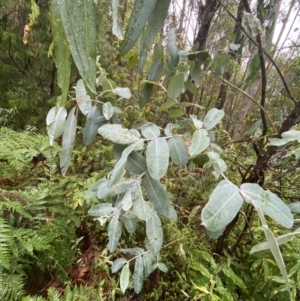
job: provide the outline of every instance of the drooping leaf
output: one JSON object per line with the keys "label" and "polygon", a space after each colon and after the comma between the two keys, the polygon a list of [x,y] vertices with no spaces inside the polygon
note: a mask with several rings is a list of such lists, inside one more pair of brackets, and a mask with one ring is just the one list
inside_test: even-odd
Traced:
{"label": "drooping leaf", "polygon": [[87,115],[89,112],[92,106],[92,101],[90,97],[87,93],[82,79],[81,79],[77,81],[76,88],[76,100],[79,108],[81,112],[85,115]]}
{"label": "drooping leaf", "polygon": [[67,100],[69,90],[70,76],[71,70],[70,53],[70,49],[65,33],[60,14],[58,2],[57,0],[51,0],[50,14],[51,18],[51,28],[53,39],[51,47],[51,54],[57,69],[57,83],[61,89],[62,94],[59,98],[58,106],[64,106]]}
{"label": "drooping leaf", "polygon": [[193,134],[191,144],[189,149],[189,153],[192,158],[196,157],[198,155],[202,152],[209,146],[210,142],[207,131],[203,129],[199,129],[201,130],[196,130]]}
{"label": "drooping leaf", "polygon": [[47,130],[47,132],[49,139],[50,144],[53,145],[55,139],[59,137],[63,134],[66,121],[67,114],[67,110],[63,107],[58,108],[54,107],[49,110],[49,111],[46,118]]}
{"label": "drooping leaf", "polygon": [[113,19],[112,32],[118,39],[122,39],[122,28],[119,21],[118,16],[118,14],[119,0],[112,0],[112,17]]}
{"label": "drooping leaf", "polygon": [[84,0],[77,0],[76,3],[70,0],[59,0],[58,2],[62,21],[65,32],[70,45],[70,49],[75,63],[86,87],[92,94],[96,94],[95,86],[96,82],[96,27],[94,5],[94,1]]}
{"label": "drooping leaf", "polygon": [[228,53],[224,52],[219,56],[218,56],[216,60],[215,61],[216,67],[215,72],[215,76],[217,77],[223,75],[225,71],[225,69],[229,61],[230,57]]}
{"label": "drooping leaf", "polygon": [[124,128],[122,128],[122,126],[118,124],[105,124],[98,129],[98,133],[104,137],[105,138],[115,143],[122,144],[129,144],[134,143],[138,141],[140,137],[140,135],[138,131],[134,129],[129,130]]}
{"label": "drooping leaf", "polygon": [[117,211],[117,209],[113,207],[111,203],[102,203],[100,204],[94,205],[89,209],[88,213],[89,215],[97,217],[104,216],[110,217],[111,215]]}
{"label": "drooping leaf", "polygon": [[294,220],[291,211],[287,205],[276,195],[272,192],[263,190],[258,184],[249,183],[241,184],[241,192],[245,200],[249,201],[266,214],[273,219],[279,224],[287,228],[291,228],[293,224]]}
{"label": "drooping leaf", "polygon": [[152,92],[153,88],[153,84],[149,83],[145,83],[143,91],[143,95],[141,99],[139,104],[140,108],[142,108],[146,106],[150,101],[150,99]]}
{"label": "drooping leaf", "polygon": [[150,252],[146,252],[143,256],[142,258],[143,258],[144,271],[145,277],[148,277],[152,272],[152,256]]}
{"label": "drooping leaf", "polygon": [[126,289],[128,288],[130,275],[129,264],[130,263],[126,263],[123,267],[121,272],[120,275],[120,287],[122,292],[125,293]]}
{"label": "drooping leaf", "polygon": [[140,0],[136,0],[132,11],[125,35],[125,37],[120,46],[120,51],[121,55],[125,55],[134,45],[137,40],[141,34],[148,21],[151,14],[158,0],[146,0],[148,1]]}
{"label": "drooping leaf", "polygon": [[118,259],[114,261],[112,266],[111,269],[112,273],[115,273],[123,267],[126,262],[127,264],[127,260],[124,258],[118,258]]}
{"label": "drooping leaf", "polygon": [[163,240],[163,233],[160,219],[157,214],[154,210],[151,210],[153,211],[148,213],[148,217],[146,221],[146,233],[149,245],[150,250],[155,254],[158,254],[162,246]]}
{"label": "drooping leaf", "polygon": [[115,184],[120,181],[120,180],[123,176],[125,172],[125,165],[127,162],[128,157],[130,153],[134,150],[139,150],[143,148],[143,142],[142,140],[138,140],[138,141],[130,145],[126,148],[124,150],[120,158],[114,168],[111,174],[111,176],[109,182],[109,187],[113,186]]}
{"label": "drooping leaf", "polygon": [[154,206],[155,209],[158,214],[165,216],[175,221],[177,220],[177,216],[176,212],[172,206],[170,202],[168,194],[164,186],[160,182],[159,180],[156,180],[152,178],[151,177],[147,172],[143,178],[143,183],[147,196],[149,200]]}
{"label": "drooping leaf", "polygon": [[143,75],[143,71],[146,61],[147,61],[148,53],[147,49],[146,49],[142,47],[141,48],[140,52],[139,65],[139,74]]}
{"label": "drooping leaf", "polygon": [[158,77],[159,77],[163,70],[163,63],[161,59],[157,60],[155,60],[152,64],[149,71],[148,80],[151,81],[156,81]]}
{"label": "drooping leaf", "polygon": [[246,83],[249,84],[253,83],[258,77],[260,73],[259,72],[261,67],[260,63],[260,59],[259,54],[256,54],[251,60],[249,66],[249,70],[248,75],[246,79]]}
{"label": "drooping leaf", "polygon": [[168,90],[167,94],[169,98],[174,99],[178,98],[182,92],[184,88],[184,81],[185,81],[183,73],[179,73],[175,75],[174,75],[171,80],[168,86]]}
{"label": "drooping leaf", "polygon": [[103,104],[102,109],[103,109],[103,113],[104,117],[108,120],[113,116],[114,112],[114,110],[112,104],[109,102],[107,102]]}
{"label": "drooping leaf", "polygon": [[226,227],[234,218],[239,211],[242,205],[243,201],[242,197],[239,193],[239,188],[230,182],[223,180],[216,187],[210,196],[208,202],[203,209],[201,215],[202,224],[209,230],[214,232],[219,231]]}
{"label": "drooping leaf", "polygon": [[158,138],[154,140],[149,142],[147,147],[146,150],[146,160],[148,171],[151,177],[154,179],[158,180],[164,176],[168,168],[169,160],[169,148],[168,144],[164,138]]}
{"label": "drooping leaf", "polygon": [[125,88],[119,87],[117,87],[113,89],[112,92],[116,95],[126,99],[130,99],[131,98],[131,94],[130,89],[126,87]]}
{"label": "drooping leaf", "polygon": [[204,118],[203,122],[204,126],[207,131],[212,129],[213,128],[221,121],[224,116],[224,112],[223,110],[219,110],[215,108],[209,110]]}
{"label": "drooping leaf", "polygon": [[167,46],[169,54],[170,54],[172,64],[175,68],[177,66],[179,62],[179,58],[178,51],[176,44],[176,28],[170,28],[167,35]]}
{"label": "drooping leaf", "polygon": [[133,274],[134,280],[134,290],[136,294],[140,293],[141,289],[142,291],[143,281],[144,271],[143,260],[141,256],[138,256],[135,261],[134,276]]}
{"label": "drooping leaf", "polygon": [[170,156],[173,162],[177,165],[182,166],[186,164],[187,164],[188,160],[189,160],[188,153],[187,149],[183,140],[178,136],[173,136],[172,138],[168,140],[168,143],[170,151]]}
{"label": "drooping leaf", "polygon": [[83,141],[86,146],[90,144],[96,136],[98,132],[99,127],[106,121],[106,118],[102,116],[100,116],[100,113],[96,106],[95,108],[94,106],[93,106],[88,113],[87,118],[87,120],[84,128],[83,137]]}
{"label": "drooping leaf", "polygon": [[155,124],[151,122],[149,122],[145,124],[141,127],[142,135],[146,138],[151,139],[155,139],[159,137],[160,135],[160,131],[159,127]]}
{"label": "drooping leaf", "polygon": [[[169,0],[166,0],[162,1],[156,1],[156,3],[149,18],[147,27],[146,28],[143,43],[142,48],[146,49],[149,51],[151,47],[154,42],[157,35],[164,23],[167,15],[169,6],[171,1]],[[162,57],[163,56],[156,57],[154,54],[154,59],[161,59]]]}
{"label": "drooping leaf", "polygon": [[117,249],[122,230],[121,224],[119,220],[119,214],[115,214],[110,221],[108,225],[108,234],[109,240],[108,245],[108,249],[110,252],[114,252]]}
{"label": "drooping leaf", "polygon": [[76,107],[73,107],[73,108],[70,112],[66,122],[62,139],[62,147],[60,155],[60,166],[62,175],[66,175],[66,173],[69,167],[71,159],[72,153],[74,147],[76,134],[77,118],[77,116]]}

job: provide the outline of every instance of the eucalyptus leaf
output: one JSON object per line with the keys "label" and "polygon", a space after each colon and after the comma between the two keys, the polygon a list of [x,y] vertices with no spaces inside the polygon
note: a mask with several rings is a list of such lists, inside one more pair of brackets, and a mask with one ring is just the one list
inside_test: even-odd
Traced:
{"label": "eucalyptus leaf", "polygon": [[118,258],[118,259],[114,261],[112,266],[111,269],[112,273],[116,273],[119,270],[124,266],[124,264],[128,262],[125,258]]}
{"label": "eucalyptus leaf", "polygon": [[120,274],[120,287],[122,292],[125,293],[126,289],[128,288],[130,276],[129,263],[126,263],[123,267]]}
{"label": "eucalyptus leaf", "polygon": [[114,113],[114,109],[111,103],[109,102],[107,102],[103,104],[102,108],[104,117],[108,120],[112,117]]}
{"label": "eucalyptus leaf", "polygon": [[146,160],[148,171],[151,177],[154,179],[158,180],[164,176],[167,171],[169,162],[169,148],[168,144],[164,138],[157,138],[156,140],[150,141],[147,147],[146,152]]}
{"label": "eucalyptus leaf", "polygon": [[49,138],[50,145],[53,145],[55,139],[59,137],[63,134],[66,121],[67,114],[67,110],[63,107],[58,108],[54,107],[49,110],[49,111],[46,118],[47,129],[47,133]]}
{"label": "eucalyptus leaf", "polygon": [[167,46],[171,59],[171,61],[174,67],[176,67],[177,66],[179,62],[179,58],[178,51],[176,44],[176,29],[174,28],[170,28],[167,35]]}
{"label": "eucalyptus leaf", "polygon": [[216,187],[213,191],[209,198],[208,203],[204,207],[202,211],[201,216],[202,224],[209,230],[213,232],[220,231],[228,225],[234,218],[239,211],[243,203],[243,199],[239,193],[239,188],[230,182],[223,180]]}
{"label": "eucalyptus leaf", "polygon": [[207,131],[203,129],[199,129],[201,130],[196,130],[193,134],[191,144],[189,148],[189,155],[193,158],[200,154],[201,153],[209,146],[210,142]]}
{"label": "eucalyptus leaf", "polygon": [[143,284],[144,268],[143,264],[143,260],[141,256],[138,256],[135,261],[134,276],[133,274],[134,282],[134,290],[136,294],[140,293],[141,289],[142,291]]}
{"label": "eucalyptus leaf", "polygon": [[172,77],[168,86],[168,90],[167,94],[169,98],[174,99],[178,98],[184,89],[185,88],[184,83],[185,82],[184,75],[183,73],[178,73]]}
{"label": "eucalyptus leaf", "polygon": [[62,140],[62,147],[60,155],[60,166],[62,175],[66,175],[66,173],[69,167],[75,142],[76,133],[77,119],[76,107],[73,107],[73,108],[70,112],[66,122]]}
{"label": "eucalyptus leaf", "polygon": [[112,186],[109,186],[109,180],[107,180],[99,185],[97,191],[97,198],[101,199],[105,199],[105,198],[117,195],[120,195],[124,193],[134,185],[136,181],[136,179],[123,179],[119,181],[119,182]]}
{"label": "eucalyptus leaf", "polygon": [[219,110],[215,108],[214,108],[210,110],[209,110],[205,117],[203,121],[204,126],[207,131],[213,128],[221,121],[224,116],[224,112],[223,110]]}
{"label": "eucalyptus leaf", "polygon": [[108,235],[109,239],[108,246],[108,250],[111,252],[113,252],[117,249],[122,230],[121,224],[119,221],[119,215],[117,214],[115,214],[110,221],[108,225]]}
{"label": "eucalyptus leaf", "polygon": [[163,233],[160,219],[154,210],[151,210],[153,211],[148,213],[148,217],[146,220],[146,232],[150,250],[154,253],[152,254],[158,254],[162,246],[163,240]]}
{"label": "eucalyptus leaf", "polygon": [[94,205],[89,209],[88,214],[92,216],[97,217],[105,216],[109,217],[117,211],[117,209],[113,207],[111,203],[103,203],[95,205]]}
{"label": "eucalyptus leaf", "polygon": [[150,139],[154,139],[159,137],[160,135],[160,131],[159,127],[155,124],[151,122],[147,122],[149,123],[144,124],[141,128],[142,135],[146,138]]}
{"label": "eucalyptus leaf", "polygon": [[112,32],[118,39],[122,39],[122,28],[119,21],[118,16],[118,14],[119,0],[112,0],[112,20],[113,18]]}
{"label": "eucalyptus leaf", "polygon": [[82,79],[81,79],[77,81],[76,88],[76,100],[79,108],[81,112],[85,115],[87,115],[89,112],[92,106],[92,101],[90,97],[87,93]]}
{"label": "eucalyptus leaf", "polygon": [[174,163],[177,165],[181,166],[186,165],[189,159],[188,154],[188,152],[184,142],[179,136],[173,136],[172,138],[168,140],[168,143],[170,151],[170,155],[173,162]]}
{"label": "eucalyptus leaf", "polygon": [[289,209],[290,207],[291,212],[299,214],[300,212],[300,201],[295,201],[297,202],[294,202],[290,204],[288,204]]}
{"label": "eucalyptus leaf", "polygon": [[113,89],[112,92],[116,95],[126,99],[130,99],[131,98],[131,94],[130,89],[126,87],[125,88],[119,87],[117,87]]}

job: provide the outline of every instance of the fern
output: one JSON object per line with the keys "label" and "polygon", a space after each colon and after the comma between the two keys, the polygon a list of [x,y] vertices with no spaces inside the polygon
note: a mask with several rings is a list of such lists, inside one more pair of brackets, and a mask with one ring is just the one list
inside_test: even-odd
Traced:
{"label": "fern", "polygon": [[12,240],[11,229],[9,225],[7,224],[3,218],[0,218],[0,269],[2,267],[8,270],[10,266],[11,254],[11,248]]}

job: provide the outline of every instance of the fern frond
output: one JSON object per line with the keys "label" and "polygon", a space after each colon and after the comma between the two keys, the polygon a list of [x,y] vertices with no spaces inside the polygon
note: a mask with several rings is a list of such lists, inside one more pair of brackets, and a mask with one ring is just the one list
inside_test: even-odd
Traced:
{"label": "fern frond", "polygon": [[25,277],[23,275],[15,274],[7,274],[0,271],[0,300],[11,301],[17,301],[21,299],[21,297],[26,293],[23,289],[25,281]]}
{"label": "fern frond", "polygon": [[13,240],[12,235],[11,228],[6,222],[3,218],[0,218],[0,266],[4,267],[5,269],[9,270],[10,265],[11,253],[11,245]]}

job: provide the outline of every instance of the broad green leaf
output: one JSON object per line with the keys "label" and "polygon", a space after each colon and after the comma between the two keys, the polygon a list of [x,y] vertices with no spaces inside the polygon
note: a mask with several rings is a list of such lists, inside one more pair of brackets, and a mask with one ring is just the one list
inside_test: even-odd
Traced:
{"label": "broad green leaf", "polygon": [[96,136],[98,132],[98,128],[106,121],[106,118],[102,116],[100,116],[100,113],[96,106],[95,108],[94,106],[93,106],[88,113],[87,118],[86,124],[85,125],[83,135],[83,141],[86,146],[90,144]]}
{"label": "broad green leaf", "polygon": [[202,264],[199,262],[192,262],[191,267],[194,270],[198,271],[205,277],[209,279],[211,279],[212,276],[208,269]]}
{"label": "broad green leaf", "polygon": [[150,206],[148,202],[141,198],[138,198],[134,199],[134,204],[133,209],[134,207],[134,212],[139,219],[145,221],[147,220],[149,215],[153,210]]}
{"label": "broad green leaf", "polygon": [[143,95],[141,99],[139,104],[140,108],[142,108],[146,106],[150,101],[150,99],[152,92],[153,88],[153,84],[149,83],[145,83],[143,91]]}
{"label": "broad green leaf", "polygon": [[60,14],[58,0],[51,0],[50,14],[51,20],[51,30],[53,38],[53,41],[51,45],[51,54],[57,69],[57,83],[61,89],[62,95],[58,98],[59,100],[58,106],[64,106],[67,100],[69,89],[71,68],[70,55],[70,49],[65,33]]}
{"label": "broad green leaf", "polygon": [[148,171],[151,177],[154,179],[158,180],[164,176],[167,171],[169,162],[169,148],[168,144],[164,138],[158,138],[154,140],[149,142],[147,147],[146,150],[146,160]]}
{"label": "broad green leaf", "polygon": [[159,60],[156,60],[153,62],[149,71],[148,80],[152,81],[156,81],[158,77],[159,77],[163,70],[163,62],[160,58]]}
{"label": "broad green leaf", "polygon": [[134,290],[137,295],[142,289],[143,283],[144,271],[143,260],[141,256],[138,256],[135,261],[134,276],[133,274],[134,280]]}
{"label": "broad green leaf", "polygon": [[269,140],[271,145],[278,146],[282,146],[292,141],[296,141],[300,142],[300,131],[288,131],[281,134],[282,138],[270,138]]}
{"label": "broad green leaf", "polygon": [[106,179],[104,178],[100,178],[102,179],[99,179],[88,188],[89,189],[85,191],[85,193],[84,198],[86,199],[90,199],[97,196],[97,192],[98,186],[102,183],[106,181]]}
{"label": "broad green leaf", "polygon": [[146,49],[142,47],[141,47],[140,51],[139,66],[139,74],[143,75],[143,71],[146,61],[147,61],[148,53],[147,49]]}
{"label": "broad green leaf", "polygon": [[109,240],[108,245],[108,249],[110,252],[114,252],[117,249],[122,230],[121,224],[119,221],[119,214],[115,214],[110,221],[108,225],[108,234]]}
{"label": "broad green leaf", "polygon": [[121,272],[120,275],[120,287],[122,292],[125,293],[126,289],[128,288],[130,275],[129,264],[130,263],[126,263],[123,267]]}
{"label": "broad green leaf", "polygon": [[294,220],[291,211],[287,205],[276,195],[272,192],[263,190],[258,184],[246,183],[241,185],[240,190],[241,188],[241,193],[245,200],[249,202],[250,199],[252,204],[253,204],[267,215],[273,219],[279,224],[287,228],[291,228],[293,224]]}
{"label": "broad green leaf", "polygon": [[[163,39],[161,38],[154,48],[153,55],[153,59],[156,60],[162,59],[164,56],[164,48],[162,44],[163,43]],[[162,3],[162,1],[159,1],[159,3]]]}
{"label": "broad green leaf", "polygon": [[167,94],[169,98],[174,99],[178,98],[183,91],[185,87],[184,86],[185,78],[184,80],[184,75],[183,73],[179,73],[175,75],[174,75],[171,80],[168,86],[168,90]]}
{"label": "broad green leaf", "polygon": [[111,215],[117,211],[117,209],[113,207],[111,203],[102,203],[100,204],[94,205],[89,209],[88,213],[89,215],[97,217],[104,216],[110,217]]}
{"label": "broad green leaf", "polygon": [[109,102],[107,102],[103,104],[102,109],[103,109],[103,113],[104,117],[108,120],[113,116],[114,112],[114,110],[112,104]]}
{"label": "broad green leaf", "polygon": [[295,201],[297,202],[294,202],[290,204],[288,204],[289,209],[290,207],[291,212],[298,213],[300,213],[300,201]]}
{"label": "broad green leaf", "polygon": [[170,156],[174,164],[181,166],[186,165],[189,159],[187,149],[183,140],[178,136],[173,136],[172,138],[168,140],[168,143],[170,151]]}
{"label": "broad green leaf", "polygon": [[[140,175],[144,172],[145,172],[147,167],[145,158],[139,153],[135,151],[133,151],[129,156],[127,162],[125,166],[125,169],[131,173],[136,175]],[[115,156],[119,159],[120,158],[122,153],[126,146],[122,145],[115,144],[114,148],[114,152]]]}
{"label": "broad green leaf", "polygon": [[131,248],[121,249],[121,252],[125,254],[131,254],[135,256],[139,256],[143,254],[145,251],[144,249],[137,247],[133,248]]}
{"label": "broad green leaf", "polygon": [[77,0],[76,3],[70,0],[57,0],[58,2],[62,21],[65,32],[70,45],[70,48],[74,61],[86,87],[92,94],[96,94],[95,86],[96,82],[96,27],[94,5],[94,1],[84,0]]}
{"label": "broad green leaf", "polygon": [[243,203],[243,199],[239,193],[239,188],[230,182],[223,180],[216,187],[210,196],[208,202],[203,209],[201,215],[202,224],[209,230],[214,232],[219,231],[226,227],[234,218],[239,211]]}
{"label": "broad green leaf", "polygon": [[177,103],[176,101],[172,99],[173,100],[170,100],[166,102],[162,105],[156,109],[156,112],[161,112],[166,110],[176,105]]}
{"label": "broad green leaf", "polygon": [[196,86],[192,83],[193,82],[189,80],[185,82],[185,88],[191,92],[192,94],[196,94],[197,93],[197,89]]}
{"label": "broad green leaf", "polygon": [[185,113],[182,109],[178,108],[177,109],[170,111],[168,115],[168,118],[173,119],[177,119],[177,118],[185,115]]}
{"label": "broad green leaf", "polygon": [[148,217],[146,220],[146,233],[149,245],[150,250],[155,254],[158,254],[162,246],[163,240],[163,233],[160,219],[157,214],[153,209],[152,212],[148,212]]}
{"label": "broad green leaf", "polygon": [[218,231],[211,231],[207,229],[205,229],[205,231],[207,235],[210,239],[217,239],[223,234],[224,230],[225,229],[222,229]]}
{"label": "broad green leaf", "polygon": [[122,28],[119,21],[118,16],[118,14],[119,0],[112,0],[112,17],[113,19],[112,32],[118,39],[122,39]]}
{"label": "broad green leaf", "polygon": [[179,62],[179,58],[178,51],[176,44],[176,28],[170,28],[167,35],[167,46],[169,54],[170,54],[172,64],[175,68],[177,66]]}
{"label": "broad green leaf", "polygon": [[120,55],[124,55],[132,48],[139,37],[143,31],[158,0],[146,0],[148,1],[140,0],[135,0],[134,4],[127,29],[125,35],[125,37],[121,44],[120,49]]}
{"label": "broad green leaf", "polygon": [[129,189],[124,195],[121,201],[120,202],[122,210],[127,211],[132,207],[132,200],[131,189]]}
{"label": "broad green leaf", "polygon": [[126,99],[130,99],[131,98],[131,94],[130,89],[126,87],[125,88],[119,87],[117,87],[113,89],[112,92],[116,95]]}
{"label": "broad green leaf", "polygon": [[215,152],[207,152],[207,156],[209,157],[209,161],[212,165],[215,172],[219,175],[226,172],[227,168],[227,166],[223,159],[221,159],[219,154]]}
{"label": "broad green leaf", "polygon": [[87,115],[89,112],[92,106],[92,101],[89,95],[88,96],[82,79],[81,79],[77,81],[76,88],[76,100],[79,108],[81,112],[85,115]]}
{"label": "broad green leaf", "polygon": [[109,187],[113,186],[115,184],[120,181],[123,176],[125,172],[125,168],[124,168],[128,158],[129,154],[134,150],[139,150],[143,148],[143,141],[141,140],[138,141],[130,145],[126,148],[124,150],[120,158],[114,168],[111,174],[111,176],[109,182]]}
{"label": "broad green leaf", "polygon": [[[147,49],[149,52],[151,49],[151,47],[154,42],[157,35],[164,23],[167,15],[169,6],[171,1],[169,0],[166,0],[162,1],[156,1],[156,3],[149,18],[147,27],[146,27],[142,48]],[[160,59],[163,57],[154,55],[154,59]]]}
{"label": "broad green leaf", "polygon": [[201,63],[199,61],[195,61],[195,62],[192,69],[191,70],[191,74],[190,72],[191,79],[196,87],[197,88],[201,87],[200,86],[200,76],[202,71],[201,68]]}
{"label": "broad green leaf", "polygon": [[213,128],[221,121],[224,116],[224,112],[223,110],[219,110],[215,108],[209,110],[206,115],[203,121],[204,126],[207,131],[212,129]]}
{"label": "broad green leaf", "polygon": [[141,131],[143,136],[148,139],[155,139],[159,137],[160,135],[160,131],[159,127],[155,124],[151,122],[148,122],[141,127]]}
{"label": "broad green leaf", "polygon": [[131,234],[135,233],[139,219],[135,218],[129,218],[127,213],[120,216],[120,219],[123,223],[127,231]]}
{"label": "broad green leaf", "polygon": [[207,131],[203,129],[199,129],[201,130],[196,130],[193,134],[191,144],[189,149],[189,153],[192,158],[196,157],[198,155],[202,152],[209,146],[210,142]]}
{"label": "broad green leaf", "polygon": [[138,141],[140,137],[140,135],[138,131],[134,129],[129,130],[124,128],[122,128],[122,126],[118,124],[107,124],[102,126],[98,129],[98,133],[104,137],[104,138],[109,140],[115,143],[122,144],[129,144],[134,143]]}
{"label": "broad green leaf", "polygon": [[54,107],[49,110],[49,111],[46,118],[47,129],[47,133],[49,138],[50,145],[53,145],[55,139],[56,139],[62,135],[64,131],[66,120],[67,114],[67,110],[63,107]]}
{"label": "broad green leaf", "polygon": [[77,114],[76,107],[73,107],[73,108],[70,112],[66,122],[64,131],[62,139],[62,147],[60,155],[60,164],[61,172],[63,176],[67,174],[66,173],[69,167],[75,142],[76,133],[77,119]]}
{"label": "broad green leaf", "polygon": [[105,198],[117,195],[120,195],[124,193],[134,185],[136,181],[136,179],[126,179],[122,180],[111,187],[107,186],[109,185],[109,180],[106,181],[101,183],[98,187],[97,192],[97,198],[101,199],[105,199]]}
{"label": "broad green leaf", "polygon": [[258,34],[262,33],[262,28],[260,20],[251,13],[244,12],[242,20],[242,25],[251,35],[255,36]]}
{"label": "broad green leaf", "polygon": [[118,259],[114,261],[112,266],[111,269],[112,273],[115,273],[123,267],[126,262],[127,264],[127,260],[124,258],[118,258]]}
{"label": "broad green leaf", "polygon": [[158,214],[165,216],[175,221],[177,220],[177,216],[176,211],[175,211],[170,203],[168,194],[164,186],[160,182],[159,180],[156,180],[152,178],[149,174],[150,173],[146,173],[146,174],[143,178],[143,183],[147,196],[149,200],[154,206],[155,209]]}

